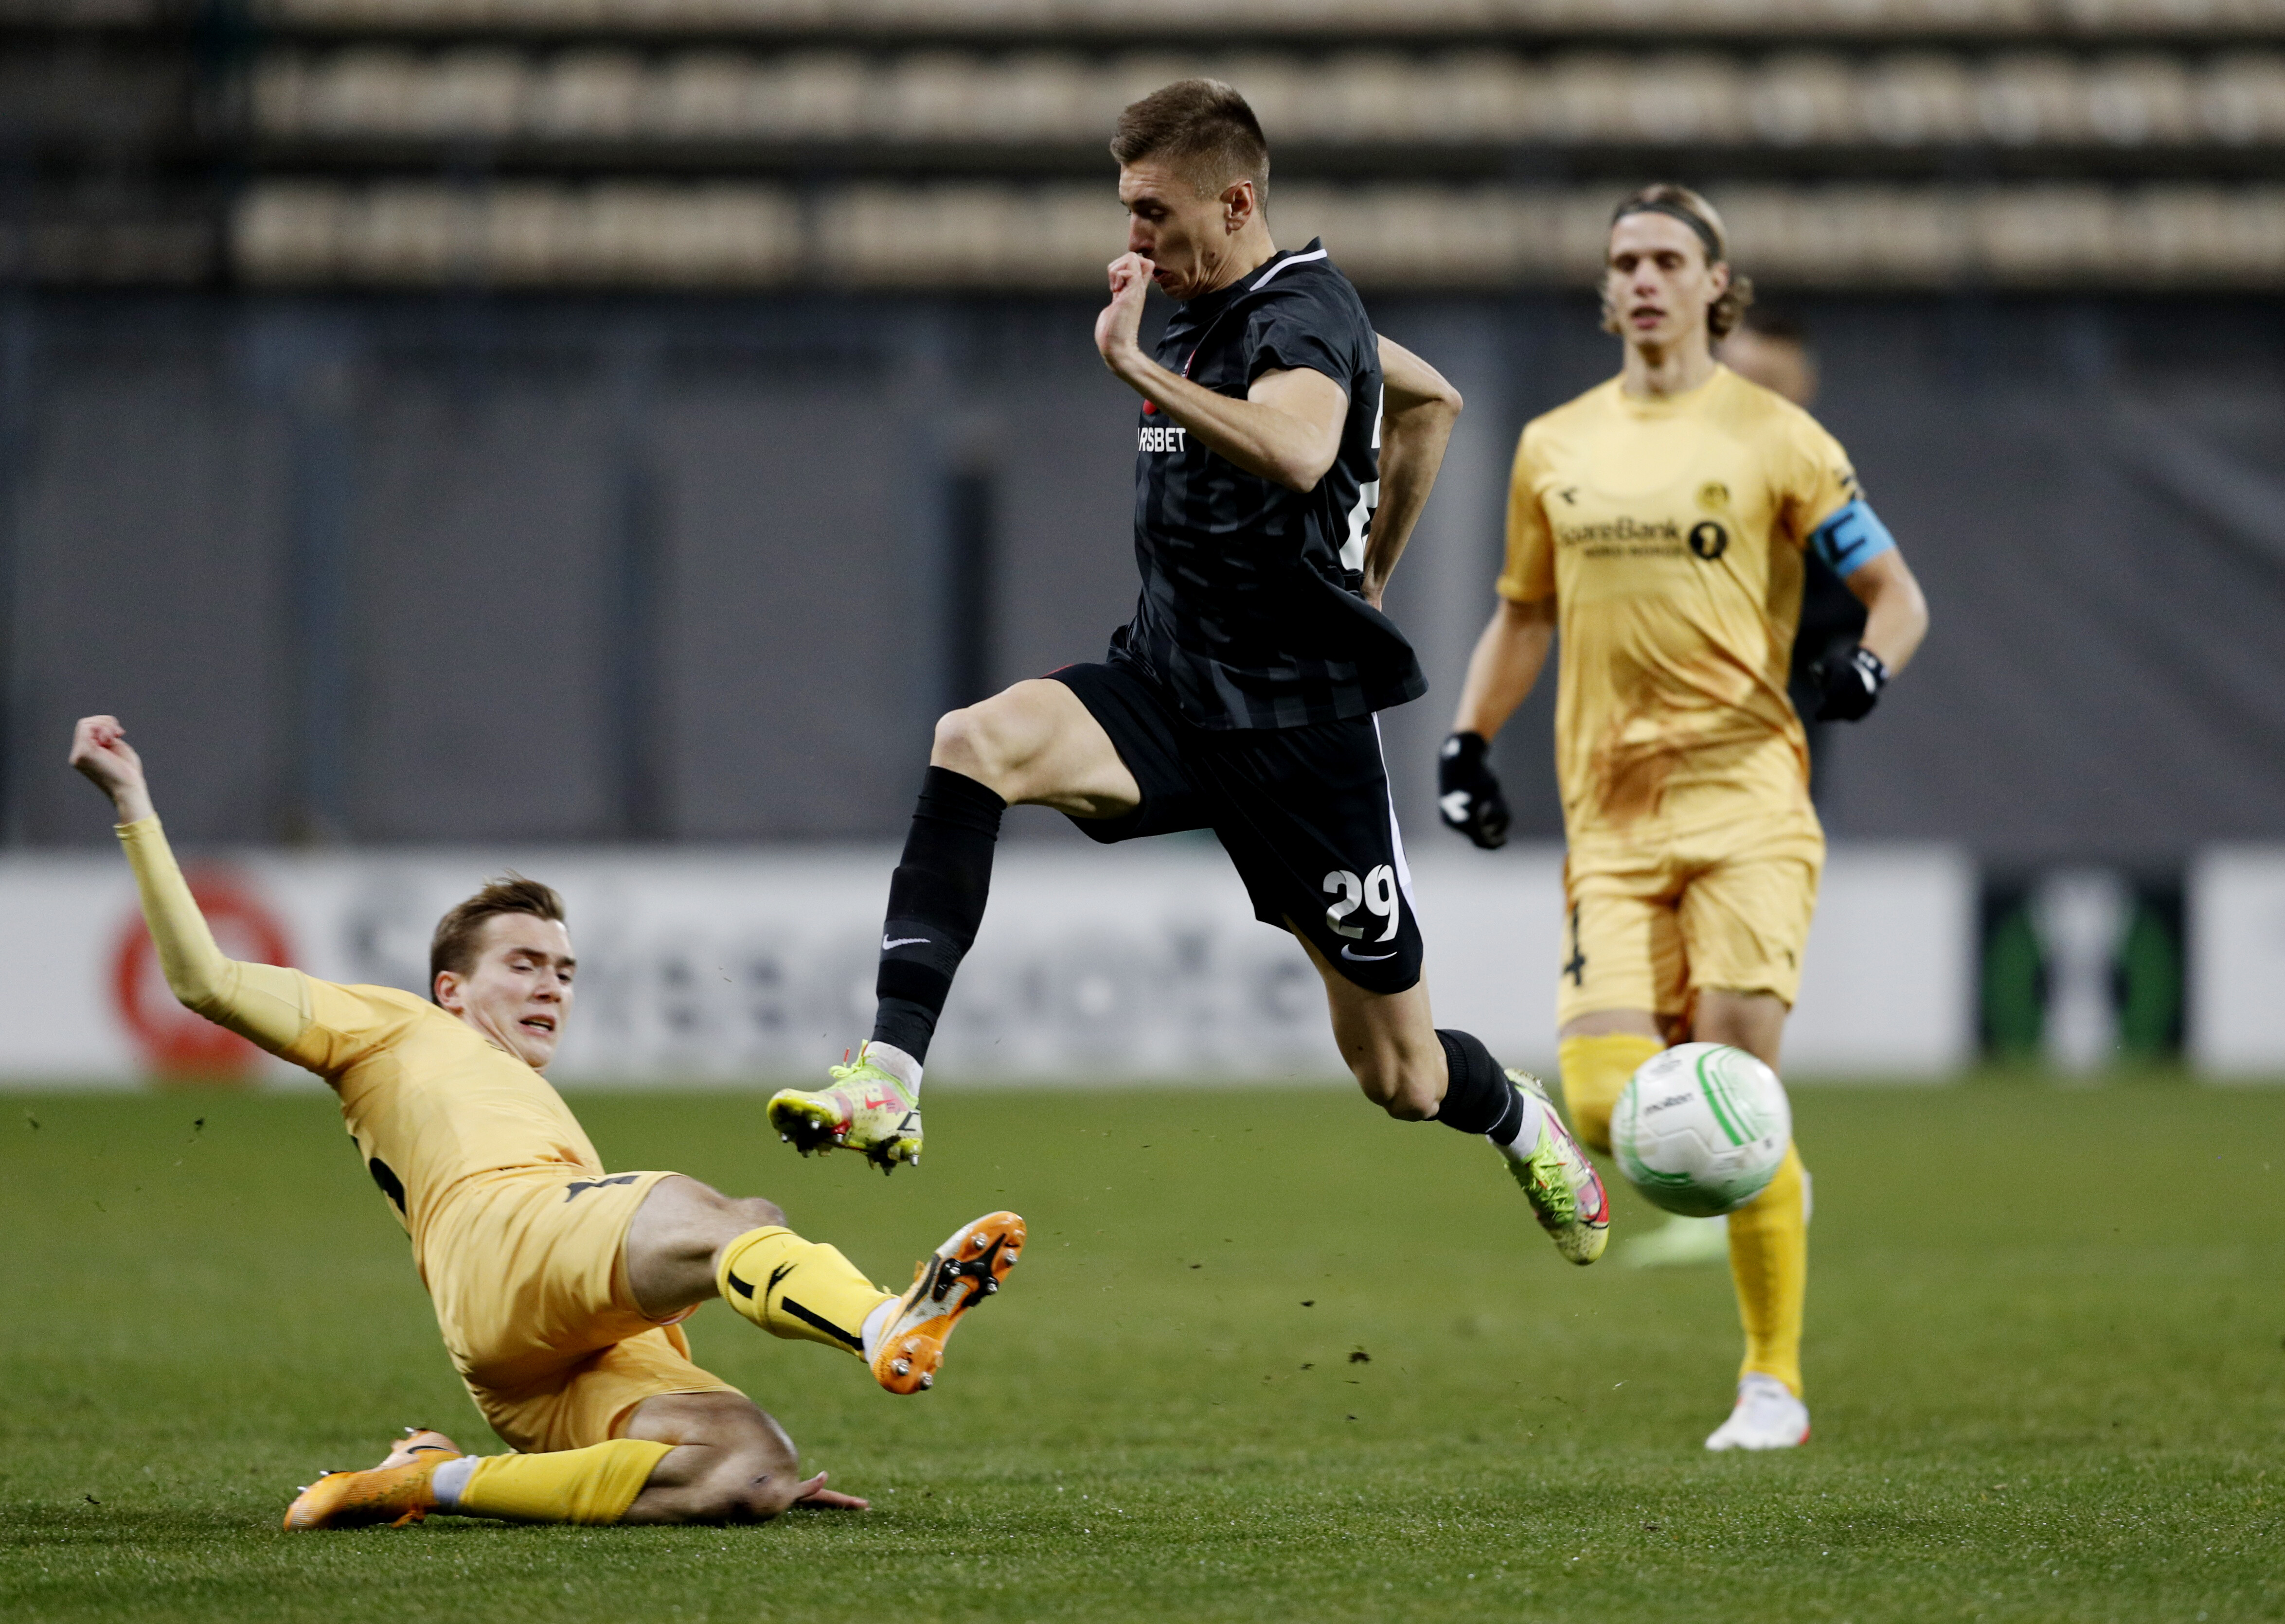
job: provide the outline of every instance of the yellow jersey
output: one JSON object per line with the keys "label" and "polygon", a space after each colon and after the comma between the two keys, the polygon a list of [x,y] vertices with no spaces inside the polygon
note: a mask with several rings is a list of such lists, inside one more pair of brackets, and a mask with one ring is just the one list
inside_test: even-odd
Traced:
{"label": "yellow jersey", "polygon": [[1709,381],[1677,396],[1632,397],[1615,378],[1530,422],[1523,432],[1512,467],[1502,596],[1523,603],[1556,598],[1559,653],[1556,753],[1567,832],[1573,843],[1628,843],[1740,821],[1822,844],[1808,797],[1807,740],[1786,690],[1802,600],[1804,549],[1818,527],[1859,496],[1855,475],[1841,445],[1798,406],[1718,365]]}
{"label": "yellow jersey", "polygon": [[169,985],[186,1005],[271,1053],[323,1077],[336,1091],[346,1126],[367,1169],[411,1236],[426,1279],[428,1234],[453,1196],[493,1173],[533,1171],[604,1173],[595,1149],[559,1094],[532,1068],[441,1008],[397,988],[332,984],[288,968],[231,961],[221,953],[182,876],[156,817],[119,828]]}

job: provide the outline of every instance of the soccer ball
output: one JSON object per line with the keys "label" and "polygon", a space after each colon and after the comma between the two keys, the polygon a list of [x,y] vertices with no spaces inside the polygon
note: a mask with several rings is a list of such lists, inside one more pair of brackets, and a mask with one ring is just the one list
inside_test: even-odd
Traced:
{"label": "soccer ball", "polygon": [[1615,1103],[1610,1140],[1620,1170],[1649,1201],[1668,1211],[1694,1218],[1728,1213],[1749,1202],[1769,1184],[1784,1160],[1791,1139],[1790,1105],[1780,1080],[1768,1066],[1744,1050],[1719,1044],[1692,1041],[1667,1049],[1637,1069]]}

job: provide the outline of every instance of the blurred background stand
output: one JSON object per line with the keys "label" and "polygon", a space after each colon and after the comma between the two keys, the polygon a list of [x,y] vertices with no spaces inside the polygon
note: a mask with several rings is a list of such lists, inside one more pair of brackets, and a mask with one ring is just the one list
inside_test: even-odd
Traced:
{"label": "blurred background stand", "polygon": [[[1505,470],[1520,425],[1616,368],[1590,294],[1612,200],[1652,177],[1701,186],[1726,213],[1740,266],[1816,353],[1797,367],[1931,592],[1936,635],[1867,725],[1818,741],[1817,796],[1837,850],[1949,851],[1983,876],[1960,932],[1977,966],[1990,898],[2057,871],[2111,871],[2176,897],[2173,952],[2194,983],[2207,859],[2285,831],[2285,540],[2274,469],[2285,464],[2285,31],[2273,0],[1930,4],[1915,0],[1481,0],[1300,8],[1270,0],[1123,6],[1086,0],[0,0],[0,836],[16,853],[99,849],[106,836],[51,757],[73,716],[113,708],[146,726],[185,845],[792,844],[896,839],[939,710],[1101,649],[1132,607],[1130,401],[1088,343],[1103,268],[1124,238],[1104,138],[1119,106],[1182,73],[1225,76],[1253,99],[1276,153],[1271,220],[1283,243],[1323,234],[1385,329],[1449,372],[1471,404],[1392,600],[1438,691],[1386,718],[1391,768],[1417,857],[1436,850],[1429,761],[1498,564]],[[1550,684],[1499,741],[1522,843],[1556,839]],[[1846,588],[1813,588],[1801,655],[1850,633]],[[1010,848],[1076,841],[1056,817],[1012,816]]]}

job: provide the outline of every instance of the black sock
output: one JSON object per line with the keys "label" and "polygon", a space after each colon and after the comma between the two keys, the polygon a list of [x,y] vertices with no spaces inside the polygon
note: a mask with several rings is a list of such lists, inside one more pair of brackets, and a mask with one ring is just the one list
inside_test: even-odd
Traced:
{"label": "black sock", "polygon": [[1520,1130],[1524,1114],[1521,1095],[1480,1040],[1465,1032],[1441,1029],[1437,1032],[1448,1062],[1448,1087],[1436,1120],[1460,1132],[1487,1135],[1503,1149],[1513,1142]]}
{"label": "black sock", "polygon": [[892,876],[876,981],[877,1011],[873,1037],[923,1061],[961,960],[972,944],[986,906],[995,841],[1007,803],[989,788],[961,773],[931,765],[927,772],[899,865]]}

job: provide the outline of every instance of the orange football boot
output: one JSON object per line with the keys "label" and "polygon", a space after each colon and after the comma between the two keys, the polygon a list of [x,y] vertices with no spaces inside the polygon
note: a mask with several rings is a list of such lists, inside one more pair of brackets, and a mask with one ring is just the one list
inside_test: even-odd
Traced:
{"label": "orange football boot", "polygon": [[891,1393],[908,1394],[930,1388],[944,1358],[944,1344],[962,1314],[994,1293],[1018,1258],[1027,1233],[1021,1216],[1002,1210],[973,1221],[956,1232],[916,1268],[915,1281],[899,1304],[898,1314],[870,1361],[875,1378]]}
{"label": "orange football boot", "polygon": [[433,1451],[441,1452],[442,1458],[450,1458],[464,1454],[450,1438],[436,1430],[407,1425],[404,1429],[405,1436],[396,1441],[376,1470],[404,1464]]}
{"label": "orange football boot", "polygon": [[431,1430],[407,1427],[406,1437],[397,1442],[377,1467],[360,1471],[325,1471],[315,1483],[302,1488],[285,1517],[284,1526],[288,1531],[357,1527],[385,1523],[393,1527],[421,1521],[436,1502],[429,1481],[438,1466],[462,1455],[447,1437]]}

